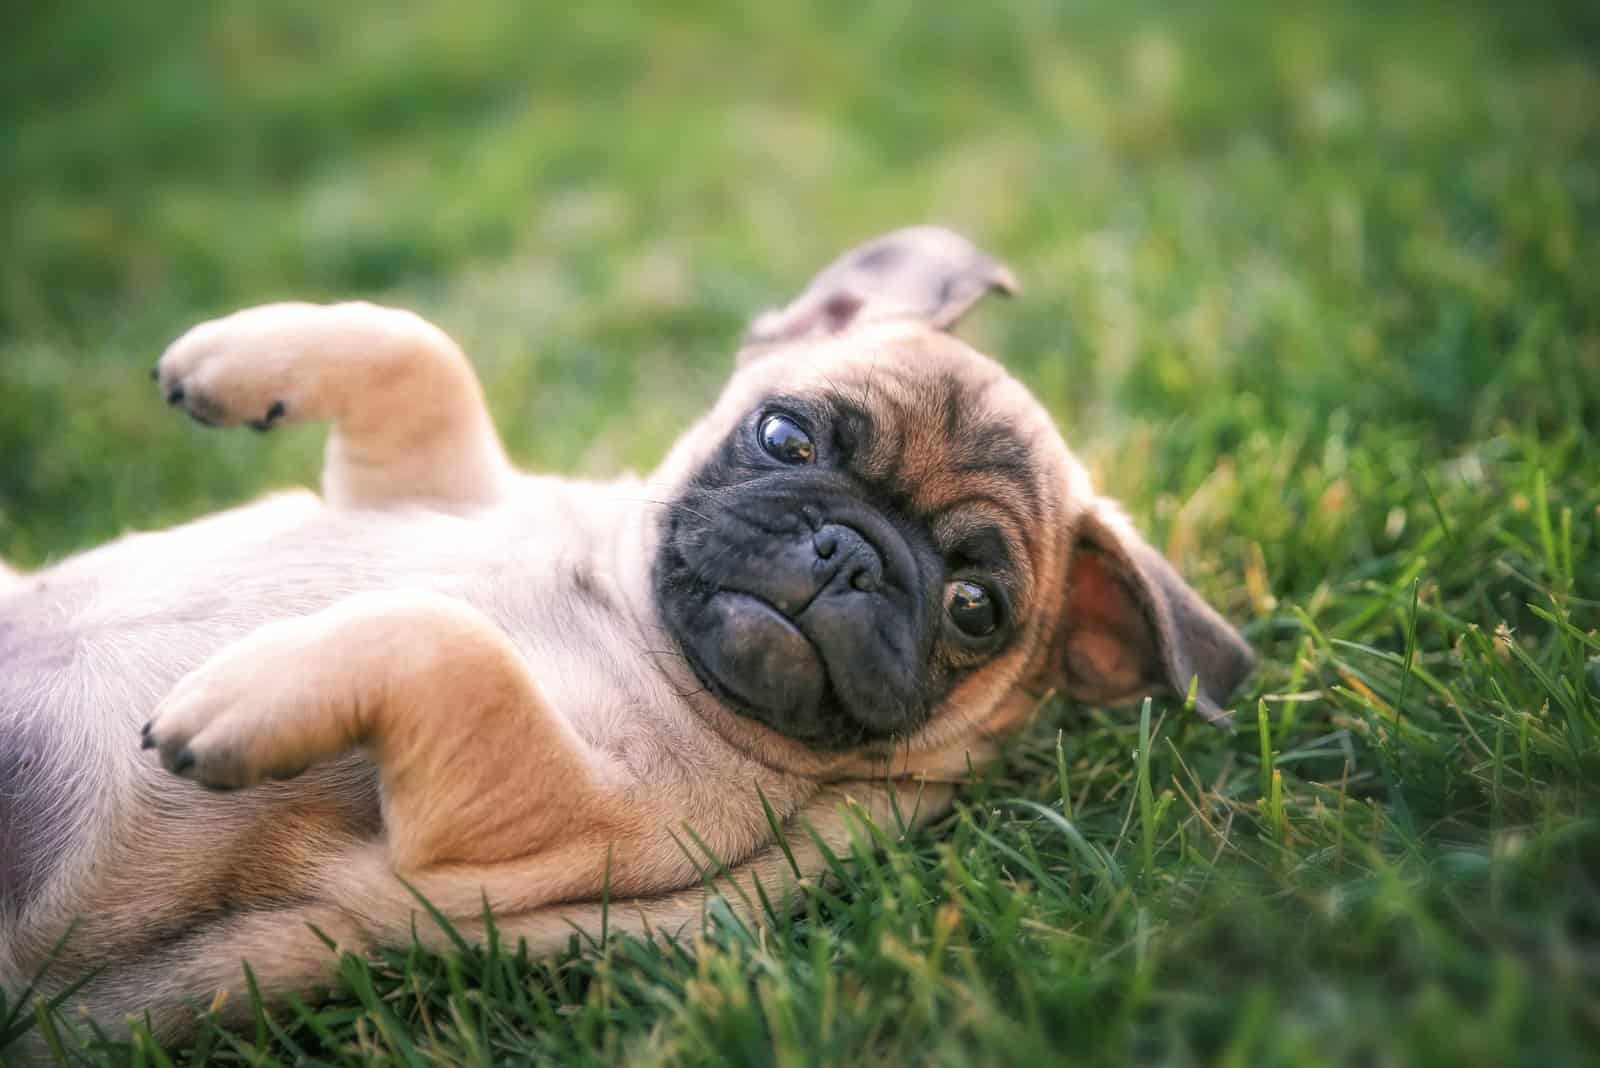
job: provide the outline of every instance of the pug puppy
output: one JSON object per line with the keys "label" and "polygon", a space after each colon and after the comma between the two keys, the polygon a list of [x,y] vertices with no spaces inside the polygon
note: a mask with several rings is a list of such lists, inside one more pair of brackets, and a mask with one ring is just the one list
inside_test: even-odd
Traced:
{"label": "pug puppy", "polygon": [[469,937],[481,934],[486,900],[502,935],[545,953],[600,925],[641,935],[684,932],[715,892],[749,915],[760,890],[775,903],[824,870],[822,847],[848,849],[852,810],[921,824],[945,811],[953,791],[1053,691],[1093,704],[1194,688],[1196,712],[1212,721],[1251,666],[1251,651],[1095,489],[1038,402],[997,364],[944,332],[986,292],[1015,288],[1006,269],[955,234],[927,227],[891,233],[844,255],[791,304],[756,320],[722,396],[649,477],[598,484],[517,472],[505,457],[468,359],[443,331],[409,312],[363,304],[259,306],[194,328],[169,347],[154,371],[162,398],[208,426],[331,423],[320,496],[291,492],[162,532],[130,535],[34,574],[0,576],[0,982],[14,992],[42,973],[46,990],[82,980],[71,1001],[108,1026],[140,1012],[162,1039],[181,1039],[207,1002],[235,1021],[248,1015],[241,961],[268,998],[311,993],[331,979],[337,961],[313,928],[353,951],[412,939],[448,949],[419,894]]}

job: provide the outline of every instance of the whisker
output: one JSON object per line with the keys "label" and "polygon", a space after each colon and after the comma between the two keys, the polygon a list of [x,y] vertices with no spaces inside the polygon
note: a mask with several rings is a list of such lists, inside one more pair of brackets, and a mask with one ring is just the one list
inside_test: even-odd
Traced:
{"label": "whisker", "polygon": [[634,503],[648,504],[664,508],[677,510],[697,517],[707,522],[712,522],[710,517],[678,501],[663,501],[650,498],[620,497],[616,499]]}

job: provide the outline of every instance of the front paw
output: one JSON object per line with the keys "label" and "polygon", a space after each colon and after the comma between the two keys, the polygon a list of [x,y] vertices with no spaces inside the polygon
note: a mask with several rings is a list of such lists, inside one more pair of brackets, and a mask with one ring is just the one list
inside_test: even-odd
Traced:
{"label": "front paw", "polygon": [[299,686],[294,663],[272,653],[271,644],[251,639],[216,656],[184,678],[160,704],[141,730],[141,748],[154,749],[166,770],[212,789],[229,790],[250,786],[266,780],[291,778],[303,772],[309,761],[302,735],[307,722],[316,719],[311,694]]}
{"label": "front paw", "polygon": [[251,308],[195,326],[170,345],[152,371],[160,392],[170,405],[181,408],[196,421],[207,426],[246,425],[265,432],[287,418],[299,416],[308,384],[302,381],[300,354],[307,340],[307,332],[321,309],[309,304],[277,304]]}

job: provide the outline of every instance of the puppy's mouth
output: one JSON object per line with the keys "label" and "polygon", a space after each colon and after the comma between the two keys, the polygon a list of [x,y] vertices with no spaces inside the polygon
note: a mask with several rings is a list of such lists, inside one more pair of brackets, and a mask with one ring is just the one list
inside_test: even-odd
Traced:
{"label": "puppy's mouth", "polygon": [[[780,730],[793,727],[808,711],[824,704],[828,689],[826,664],[816,648],[797,623],[767,599],[743,590],[724,588],[712,593],[699,616],[701,641],[687,646],[690,662],[710,689],[747,715]],[[703,647],[711,656],[699,655]]]}

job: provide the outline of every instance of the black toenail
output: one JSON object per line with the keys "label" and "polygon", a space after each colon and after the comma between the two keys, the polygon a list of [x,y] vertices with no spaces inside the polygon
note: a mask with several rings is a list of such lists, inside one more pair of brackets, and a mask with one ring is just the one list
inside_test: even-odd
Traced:
{"label": "black toenail", "polygon": [[264,417],[258,420],[251,421],[248,425],[254,430],[262,432],[272,429],[278,419],[284,415],[286,410],[284,403],[280,400],[272,403]]}
{"label": "black toenail", "polygon": [[195,762],[195,757],[190,749],[185,748],[176,755],[173,764],[173,771],[179,773],[185,771],[194,766]]}
{"label": "black toenail", "polygon": [[151,735],[147,733],[142,737],[140,745],[141,749],[147,749],[154,748],[157,744],[156,739]]}
{"label": "black toenail", "polygon": [[183,401],[185,395],[185,391],[181,385],[176,385],[167,393],[167,402],[171,405],[175,406]]}
{"label": "black toenail", "polygon": [[141,735],[148,736],[152,728],[152,721],[146,720],[141,728]]}
{"label": "black toenail", "polygon": [[159,363],[151,367],[150,372],[150,378],[153,382],[159,379]]}

